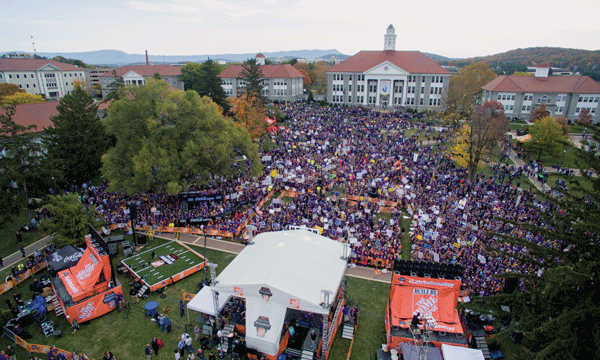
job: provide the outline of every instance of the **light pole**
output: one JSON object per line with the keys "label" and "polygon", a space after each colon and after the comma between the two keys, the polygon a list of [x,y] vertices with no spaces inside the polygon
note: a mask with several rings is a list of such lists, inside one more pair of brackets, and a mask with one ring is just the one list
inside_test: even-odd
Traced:
{"label": "light pole", "polygon": [[562,169],[563,164],[565,155],[566,154],[566,150],[563,150],[563,154],[560,167]]}
{"label": "light pole", "polygon": [[135,221],[137,217],[137,206],[134,201],[132,201],[128,204],[129,206],[129,212],[132,230],[133,237],[134,239],[134,244],[136,248],[137,246],[137,239],[135,229]]}
{"label": "light pole", "polygon": [[202,225],[202,230],[204,237],[204,255],[203,278],[203,285],[206,285],[206,270],[207,262],[206,257],[207,243],[207,239],[206,234],[205,227],[206,226]]}

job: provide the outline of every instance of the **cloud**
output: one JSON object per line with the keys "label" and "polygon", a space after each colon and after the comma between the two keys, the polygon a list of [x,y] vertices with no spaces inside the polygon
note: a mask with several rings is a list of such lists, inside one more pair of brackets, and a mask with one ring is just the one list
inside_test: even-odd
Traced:
{"label": "cloud", "polygon": [[277,5],[278,1],[279,0],[264,0],[263,3],[271,5]]}
{"label": "cloud", "polygon": [[196,13],[201,10],[195,7],[175,4],[163,3],[152,3],[137,1],[131,1],[126,4],[133,9],[140,10],[165,13],[165,12],[174,13],[188,13],[192,12]]}

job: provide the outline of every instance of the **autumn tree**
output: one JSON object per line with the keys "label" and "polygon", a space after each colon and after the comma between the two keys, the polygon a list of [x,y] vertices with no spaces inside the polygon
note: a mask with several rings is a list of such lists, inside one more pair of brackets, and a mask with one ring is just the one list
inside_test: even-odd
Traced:
{"label": "autumn tree", "polygon": [[94,103],[94,99],[80,86],[76,86],[73,91],[62,98],[57,107],[58,115],[51,117],[54,126],[46,130],[44,138],[44,145],[47,150],[46,160],[50,167],[55,173],[55,177],[60,184],[80,184],[93,179],[100,174],[101,157],[108,149],[110,142],[103,125],[97,115],[97,107]]}
{"label": "autumn tree", "polygon": [[301,69],[297,69],[303,76],[303,85],[306,86],[310,86],[312,83],[311,79],[309,75],[305,70]]}
{"label": "autumn tree", "polygon": [[487,162],[489,156],[493,154],[493,150],[497,147],[498,143],[508,129],[508,120],[504,114],[502,105],[495,101],[491,102],[486,102],[482,105],[476,107],[472,115],[471,119],[455,132],[455,136],[454,145],[451,151],[458,165],[468,168],[469,174],[469,178],[474,181],[478,165],[482,162]]}
{"label": "autumn tree", "polygon": [[265,92],[263,81],[264,76],[255,58],[247,59],[242,66],[242,69],[239,75],[240,78],[245,84],[243,91],[250,97],[253,97],[260,101],[261,104],[265,104],[266,100],[264,96]]}
{"label": "autumn tree", "polygon": [[546,109],[546,105],[543,101],[532,113],[532,121],[535,122],[550,115],[550,112]]}
{"label": "autumn tree", "polygon": [[312,80],[313,89],[318,93],[322,93],[326,92],[327,88],[327,76],[326,72],[329,70],[329,66],[325,61],[320,61],[315,64],[312,70],[314,74]]}
{"label": "autumn tree", "polygon": [[567,138],[559,124],[551,116],[547,116],[542,118],[529,127],[529,133],[531,136],[531,140],[524,143],[525,149],[532,153],[537,155],[538,160],[545,154],[552,156],[557,156],[563,148],[563,145]]}
{"label": "autumn tree", "polygon": [[488,65],[482,62],[472,63],[459,70],[458,73],[451,77],[446,102],[448,113],[455,113],[460,114],[462,118],[469,118],[475,105],[480,98],[481,88],[495,78],[496,74],[490,69]]}
{"label": "autumn tree", "polygon": [[585,108],[581,110],[577,119],[577,122],[589,124],[593,123],[592,122],[593,116],[587,108]]}
{"label": "autumn tree", "polygon": [[19,92],[11,95],[8,95],[0,99],[0,105],[7,106],[11,105],[30,104],[44,102],[45,100],[43,96],[34,94],[24,93]]}
{"label": "autumn tree", "polygon": [[14,84],[6,83],[0,83],[0,98],[7,96],[13,95],[17,93],[25,93],[25,90],[19,88],[18,85]]}
{"label": "autumn tree", "polygon": [[241,174],[252,176],[257,175],[261,168],[257,145],[253,143],[247,131],[230,119],[224,118],[219,107],[207,97],[202,98],[194,91],[174,91],[164,82],[150,79],[146,85],[126,88],[124,99],[113,102],[107,111],[108,115],[104,122],[108,134],[116,137],[116,143],[102,158],[102,172],[109,181],[112,190],[131,194],[149,190],[174,194],[187,189],[192,185],[204,185],[221,177],[230,178]]}
{"label": "autumn tree", "polygon": [[256,98],[252,97],[245,93],[233,99],[232,100],[232,112],[237,123],[247,130],[253,140],[259,138],[264,134],[268,124],[264,121],[265,117],[264,109],[261,103]]}
{"label": "autumn tree", "polygon": [[201,64],[195,63],[188,63],[181,68],[182,74],[181,80],[184,84],[186,90],[195,90],[201,97],[208,96],[223,109],[223,113],[226,114],[229,109],[229,104],[227,100],[226,95],[221,85],[221,80],[218,76],[222,70],[222,67],[216,62],[209,59]]}
{"label": "autumn tree", "polygon": [[569,126],[567,117],[563,116],[557,116],[555,117],[554,118],[555,122],[560,126],[562,131],[563,135],[568,135],[569,130]]}

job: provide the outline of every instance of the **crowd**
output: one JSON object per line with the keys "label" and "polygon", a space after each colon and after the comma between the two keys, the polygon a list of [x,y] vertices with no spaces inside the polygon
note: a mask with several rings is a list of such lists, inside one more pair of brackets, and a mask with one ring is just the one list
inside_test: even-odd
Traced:
{"label": "crowd", "polygon": [[[281,105],[280,111],[287,117],[286,126],[289,130],[272,136],[261,144],[264,174],[256,179],[243,177],[227,180],[216,177],[207,187],[190,189],[202,195],[222,194],[221,199],[183,204],[180,197],[146,192],[132,197],[108,191],[107,182],[100,186],[83,185],[80,191],[82,203],[94,206],[107,224],[125,223],[129,220],[128,205],[133,200],[138,206],[137,223],[142,225],[165,226],[178,223],[181,219],[212,218],[207,229],[236,232],[246,222],[255,226],[258,232],[280,230],[290,225],[320,229],[325,236],[349,243],[352,250],[352,261],[358,265],[374,265],[391,268],[393,262],[403,251],[401,242],[407,230],[412,242],[411,251],[415,259],[457,263],[464,267],[463,288],[478,294],[493,294],[501,289],[503,280],[495,278],[494,274],[508,271],[532,273],[540,270],[531,265],[521,263],[514,258],[505,259],[500,253],[526,254],[527,249],[517,244],[507,243],[488,235],[488,231],[524,238],[544,246],[561,247],[560,243],[550,242],[519,227],[495,220],[497,216],[512,220],[542,224],[542,220],[535,209],[550,210],[550,203],[538,203],[531,192],[520,188],[520,177],[540,170],[532,163],[520,168],[497,165],[491,166],[489,175],[480,174],[471,182],[466,170],[457,167],[446,150],[449,145],[447,131],[430,123],[422,115],[396,110],[384,113],[361,108],[329,108],[298,103]],[[287,190],[291,195],[283,199],[274,199],[260,209],[256,205],[266,197],[270,190]],[[349,201],[348,195],[364,197]]]}

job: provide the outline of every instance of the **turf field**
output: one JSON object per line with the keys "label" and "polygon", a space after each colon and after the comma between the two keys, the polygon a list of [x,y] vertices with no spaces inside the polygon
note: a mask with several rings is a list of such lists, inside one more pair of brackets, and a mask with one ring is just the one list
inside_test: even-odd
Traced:
{"label": "turf field", "polygon": [[[145,282],[151,287],[176,275],[202,263],[203,259],[188,249],[176,242],[172,241],[151,249],[131,257],[127,258],[122,261],[125,265],[134,271],[138,277],[145,278]],[[151,258],[154,251],[155,257]]]}

